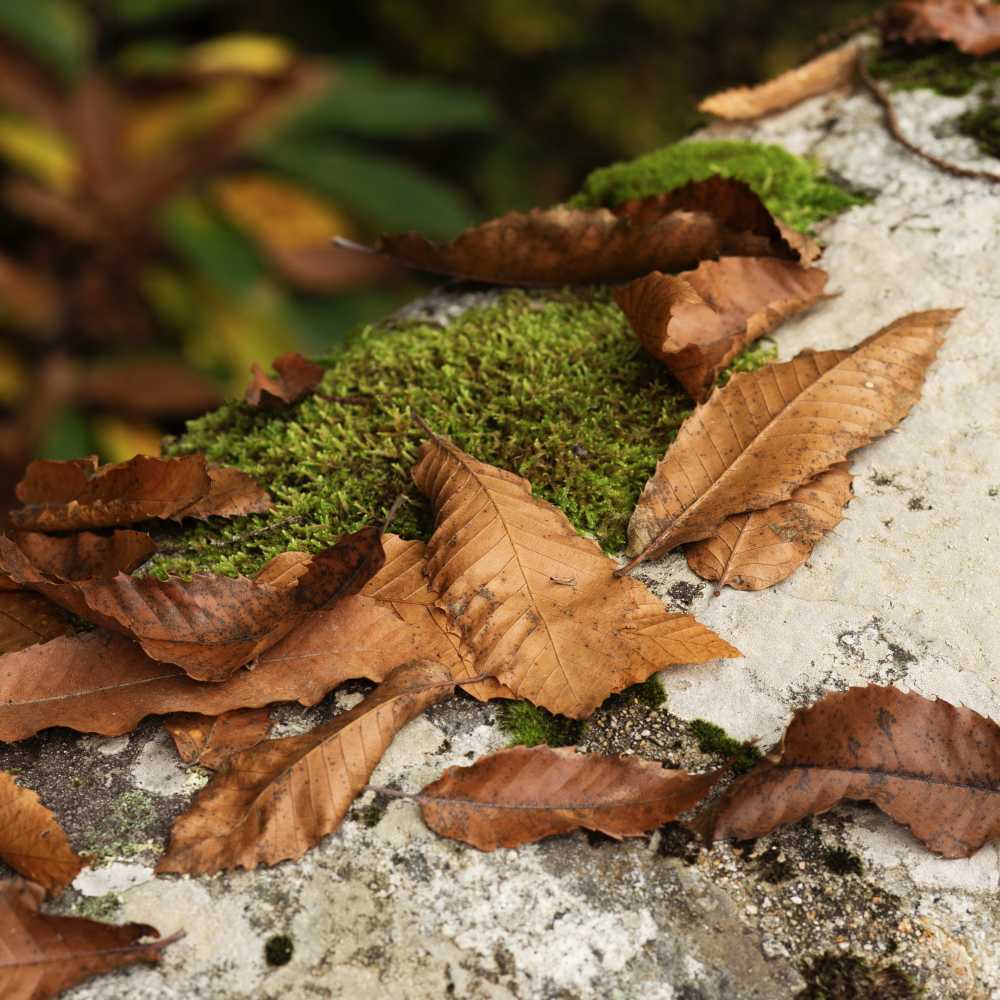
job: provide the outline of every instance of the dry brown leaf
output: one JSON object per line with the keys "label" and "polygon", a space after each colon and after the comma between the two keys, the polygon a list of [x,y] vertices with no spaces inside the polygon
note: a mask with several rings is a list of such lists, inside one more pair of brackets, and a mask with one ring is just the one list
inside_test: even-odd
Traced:
{"label": "dry brown leaf", "polygon": [[181,931],[164,939],[142,942],[142,938],[159,938],[155,928],[140,924],[113,925],[84,918],[46,915],[37,912],[45,891],[34,883],[17,880],[0,884],[0,994],[7,1000],[43,1000],[54,997],[80,981],[125,965],[158,961],[163,949],[183,936]]}
{"label": "dry brown leaf", "polygon": [[45,643],[59,636],[72,634],[74,630],[64,611],[40,595],[21,591],[9,591],[0,589],[0,655],[15,652],[40,643]]}
{"label": "dry brown leaf", "polygon": [[643,491],[629,525],[629,554],[634,557],[621,571],[686,543],[710,537],[727,517],[740,512],[763,509],[788,499],[800,485],[845,459],[850,452],[886,433],[906,415],[920,396],[924,377],[957,310],[931,310],[903,316],[851,349],[801,353],[791,361],[736,375],[688,418]]}
{"label": "dry brown leaf", "polygon": [[156,544],[148,534],[122,528],[107,535],[85,532],[64,536],[54,536],[36,532],[18,532],[11,539],[38,571],[61,580],[76,581],[93,577],[110,578],[120,572],[131,573],[151,557],[156,550]]}
{"label": "dry brown leaf", "polygon": [[9,774],[0,771],[0,858],[16,871],[40,885],[50,892],[59,892],[72,882],[83,866],[83,862],[71,848],[66,836],[52,812],[42,804],[37,794],[30,789],[19,786]]}
{"label": "dry brown leaf", "polygon": [[[270,499],[251,478],[236,470],[210,468],[201,454],[169,459],[138,456],[126,462],[99,467],[96,456],[68,461],[36,460],[29,465],[23,480],[17,486],[17,497],[25,506],[10,513],[11,523],[18,529],[56,532],[111,527],[153,519],[181,519],[187,516],[206,517],[213,513],[227,516],[232,512],[262,511],[270,507]],[[243,501],[233,494],[242,490],[249,499]]]}
{"label": "dry brown leaf", "polygon": [[796,712],[779,748],[733,785],[699,825],[709,838],[752,839],[782,825],[829,809],[842,800],[868,800],[909,830],[931,850],[948,858],[969,857],[987,841],[1000,836],[1000,728],[995,722],[969,709],[894,688],[871,685],[827,695],[811,707]]}
{"label": "dry brown leaf", "polygon": [[584,719],[611,694],[643,680],[667,666],[737,656],[739,652],[689,615],[668,613],[638,580],[613,576],[614,564],[594,542],[579,536],[559,509],[532,496],[530,483],[516,475],[475,460],[446,439],[436,437],[424,444],[412,476],[434,505],[436,530],[427,545],[427,578],[453,630],[460,635],[477,671],[495,677],[515,694],[553,712]]}
{"label": "dry brown leaf", "polygon": [[325,371],[323,367],[307,360],[300,354],[293,352],[279,356],[271,364],[277,374],[273,378],[266,375],[256,362],[251,365],[252,379],[245,392],[245,401],[250,407],[268,410],[280,409],[298,401],[314,389],[322,379]]}
{"label": "dry brown leaf", "polygon": [[270,725],[270,714],[267,708],[233,710],[214,717],[190,713],[179,713],[164,719],[164,726],[172,737],[179,755],[184,762],[215,770],[233,753],[253,747],[266,738]]}
{"label": "dry brown leaf", "polygon": [[889,40],[899,39],[908,44],[932,44],[939,41],[951,42],[962,51],[974,56],[986,56],[1000,49],[1000,6],[986,0],[905,0],[892,6],[887,12],[884,23],[884,34]]}
{"label": "dry brown leaf", "polygon": [[853,78],[860,49],[856,43],[851,43],[821,55],[762,84],[752,87],[738,87],[713,94],[701,101],[697,110],[728,120],[747,120],[777,112],[850,83]]}
{"label": "dry brown leaf", "polygon": [[740,590],[762,590],[786,579],[807,560],[818,540],[842,520],[844,507],[852,498],[852,477],[847,463],[840,463],[795,491],[789,499],[766,509],[734,515],[726,519],[713,535],[687,547],[686,556],[689,568],[704,579],[716,582],[716,595],[725,585]]}
{"label": "dry brown leaf", "polygon": [[[302,664],[299,669],[321,672],[331,686],[349,679],[360,678],[382,681],[393,668],[415,659],[432,659],[448,667],[457,683],[476,674],[469,657],[463,655],[459,638],[448,629],[446,615],[435,605],[436,597],[424,577],[425,547],[421,541],[405,541],[393,534],[383,535],[386,564],[359,593],[338,602],[332,607],[309,615],[300,625],[259,659],[257,670],[278,662]],[[515,697],[509,690],[491,678],[463,686],[464,690],[481,700]]]}
{"label": "dry brown leaf", "polygon": [[252,749],[234,754],[173,827],[169,849],[157,868],[157,872],[206,873],[240,867],[248,869],[299,857],[336,829],[399,729],[433,704],[450,696],[455,687],[449,669],[426,659],[396,668],[377,689],[358,706],[305,734],[262,742]]}
{"label": "dry brown leaf", "polygon": [[440,779],[425,787],[415,799],[419,802],[424,822],[438,834],[470,844],[483,851],[514,847],[580,828],[596,831],[617,839],[639,835],[670,821],[702,800],[718,781],[722,773],[691,774],[681,770],[668,770],[657,762],[631,758],[578,753],[575,749],[542,746],[510,748],[482,758],[470,766],[449,768]]}
{"label": "dry brown leaf", "polygon": [[757,195],[744,182],[716,177],[690,184],[669,193],[626,203],[613,210],[572,208],[564,205],[524,213],[514,212],[465,231],[448,244],[435,244],[416,232],[380,238],[376,250],[409,267],[489,283],[534,286],[617,282],[634,278],[654,270],[675,271],[721,255],[775,256],[795,260],[798,256],[781,234],[776,223]]}
{"label": "dry brown leaf", "polygon": [[249,476],[237,468],[208,465],[207,469],[210,482],[209,493],[174,515],[174,519],[189,518],[205,519],[212,516],[231,517],[266,512],[272,507],[271,496]]}
{"label": "dry brown leaf", "polygon": [[312,557],[306,567],[293,560],[294,574],[277,584],[205,574],[195,575],[191,580],[140,578],[123,575],[67,582],[40,573],[11,541],[0,536],[0,571],[95,624],[136,638],[151,658],[176,664],[197,680],[222,681],[276,643],[294,627],[306,613],[359,590],[384,562],[380,529],[371,526],[341,539],[336,545]]}
{"label": "dry brown leaf", "polygon": [[812,306],[822,296],[828,275],[819,268],[804,268],[797,263],[770,258],[724,257],[717,261],[703,261],[696,270],[673,276],[655,272],[616,290],[614,296],[647,352],[663,362],[692,398],[703,402],[723,368],[751,343],[775,329],[784,320]]}

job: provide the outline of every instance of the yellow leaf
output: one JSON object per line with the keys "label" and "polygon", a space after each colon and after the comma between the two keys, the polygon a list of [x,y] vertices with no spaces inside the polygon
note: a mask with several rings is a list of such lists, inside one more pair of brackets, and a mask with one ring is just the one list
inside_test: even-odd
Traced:
{"label": "yellow leaf", "polygon": [[234,34],[193,46],[185,63],[185,68],[190,72],[201,74],[228,73],[237,72],[263,76],[277,75],[288,68],[294,56],[293,51],[284,41],[273,37],[248,34]]}
{"label": "yellow leaf", "polygon": [[77,175],[77,166],[72,147],[66,138],[54,129],[47,128],[13,115],[0,115],[0,156],[17,168],[46,184],[53,189],[64,194],[72,191]]}
{"label": "yellow leaf", "polygon": [[112,416],[101,416],[93,420],[92,427],[102,459],[108,462],[114,463],[126,461],[140,454],[157,456],[160,452],[161,431],[154,426],[148,424],[128,421]]}

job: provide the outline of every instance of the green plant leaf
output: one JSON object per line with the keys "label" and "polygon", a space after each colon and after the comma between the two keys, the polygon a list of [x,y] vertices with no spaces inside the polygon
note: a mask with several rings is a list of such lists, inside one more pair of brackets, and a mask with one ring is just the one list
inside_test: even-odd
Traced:
{"label": "green plant leaf", "polygon": [[285,142],[269,139],[256,146],[252,153],[259,162],[313,188],[341,205],[351,209],[369,223],[383,229],[418,229],[433,237],[450,236],[470,223],[472,212],[464,197],[455,189],[397,160],[344,144],[318,146],[301,141]]}
{"label": "green plant leaf", "polygon": [[89,63],[93,34],[93,26],[80,6],[67,0],[1,0],[0,5],[0,31],[34,55],[69,81],[80,76]]}
{"label": "green plant leaf", "polygon": [[120,21],[135,24],[167,18],[201,8],[220,5],[218,0],[111,0],[108,5],[111,16]]}
{"label": "green plant leaf", "polygon": [[367,67],[353,67],[339,70],[327,91],[284,122],[280,134],[286,138],[336,130],[363,136],[390,138],[430,135],[450,131],[487,129],[495,123],[495,108],[486,96],[473,90],[387,76]]}

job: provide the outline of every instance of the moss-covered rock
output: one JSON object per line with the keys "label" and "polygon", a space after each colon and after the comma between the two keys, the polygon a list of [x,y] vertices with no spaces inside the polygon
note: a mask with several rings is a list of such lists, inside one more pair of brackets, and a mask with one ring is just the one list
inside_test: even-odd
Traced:
{"label": "moss-covered rock", "polygon": [[771,211],[795,228],[809,230],[822,220],[863,200],[827,179],[820,164],[816,161],[795,156],[779,146],[728,140],[677,143],[627,162],[614,164],[594,171],[587,177],[581,191],[571,202],[580,206],[614,206],[632,198],[642,198],[672,189],[692,180],[702,180],[714,174],[744,180],[755,190]]}
{"label": "moss-covered rock", "polygon": [[[392,527],[405,537],[428,537],[431,513],[408,477],[423,434],[413,419],[414,413],[476,457],[529,478],[537,495],[559,506],[578,530],[593,534],[609,552],[623,548],[627,519],[642,486],[690,408],[690,402],[660,365],[645,356],[606,287],[538,293],[499,291],[446,326],[392,319],[358,333],[335,358],[319,392],[285,413],[258,413],[235,401],[192,423],[170,453],[203,452],[213,461],[240,467],[270,489],[276,505],[267,516],[189,527],[153,568],[155,573],[252,572],[274,554],[292,548],[316,550],[332,543],[339,535],[379,519],[400,492],[410,498]],[[775,147],[736,142],[684,143],[594,174],[585,185],[580,202],[598,203],[663,190],[715,172],[748,180],[787,221],[803,226],[854,203],[855,198],[824,179],[818,166]],[[765,340],[737,359],[730,370],[752,370],[774,356],[774,347]]]}
{"label": "moss-covered rock", "polygon": [[930,47],[901,47],[884,50],[873,57],[869,68],[873,76],[888,83],[897,90],[931,89],[945,96],[963,96],[980,84],[1000,79],[1000,56],[976,57],[960,52],[953,45],[943,44]]}

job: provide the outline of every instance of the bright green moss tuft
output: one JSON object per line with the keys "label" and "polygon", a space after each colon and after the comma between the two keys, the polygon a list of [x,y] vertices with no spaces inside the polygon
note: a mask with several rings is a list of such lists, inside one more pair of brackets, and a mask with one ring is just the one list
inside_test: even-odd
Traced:
{"label": "bright green moss tuft", "polygon": [[637,700],[650,709],[658,708],[664,705],[667,700],[663,685],[655,675],[627,690],[626,693],[633,693]]}
{"label": "bright green moss tuft", "polygon": [[702,753],[719,755],[732,761],[734,773],[743,773],[750,770],[763,755],[755,746],[743,743],[728,735],[720,726],[703,719],[694,719],[689,724],[691,731],[697,740]]}
{"label": "bright green moss tuft", "polygon": [[889,83],[897,90],[931,89],[945,96],[963,96],[979,84],[1000,78],[1000,56],[976,57],[964,54],[950,45],[944,44],[930,48],[907,47],[878,53],[868,66],[872,75]]}
{"label": "bright green moss tuft", "polygon": [[661,193],[693,180],[701,180],[715,174],[744,180],[759,194],[769,209],[794,228],[808,230],[820,221],[864,200],[827,180],[819,163],[795,156],[778,146],[736,141],[718,140],[705,142],[683,142],[660,149],[631,161],[614,164],[591,173],[571,203],[581,206],[613,206],[629,199]]}
{"label": "bright green moss tuft", "polygon": [[982,152],[992,156],[1000,158],[1000,106],[987,103],[976,109],[970,110],[958,118],[958,130],[963,134],[974,138]]}
{"label": "bright green moss tuft", "polygon": [[509,746],[524,746],[531,747],[544,744],[555,747],[576,744],[580,734],[580,723],[560,715],[554,715],[546,710],[526,701],[505,702],[500,711],[499,722],[501,729],[510,736]]}

